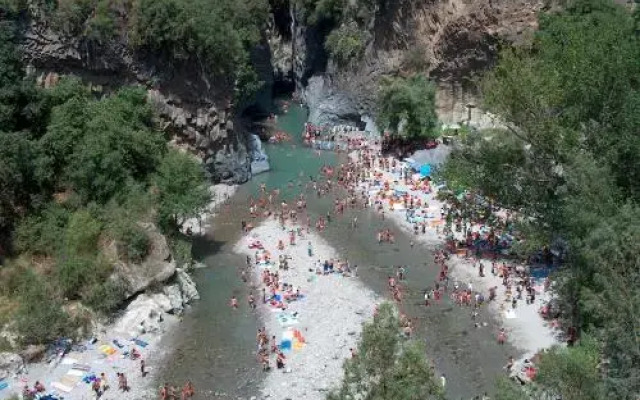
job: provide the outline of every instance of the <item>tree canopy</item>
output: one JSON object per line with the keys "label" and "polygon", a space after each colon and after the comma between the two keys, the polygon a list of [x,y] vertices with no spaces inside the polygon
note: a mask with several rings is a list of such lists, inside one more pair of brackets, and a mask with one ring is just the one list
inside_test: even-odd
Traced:
{"label": "tree canopy", "polygon": [[346,361],[344,365],[344,378],[341,386],[327,397],[328,400],[349,400],[354,399],[377,400],[406,400],[443,399],[442,389],[434,378],[433,367],[428,363],[423,346],[417,342],[405,339],[400,330],[401,323],[396,310],[390,303],[383,303],[379,307],[373,321],[365,324],[356,356]]}
{"label": "tree canopy", "polygon": [[[474,190],[491,197],[500,205],[517,210],[540,245],[550,245],[560,237],[568,249],[562,271],[556,280],[555,289],[566,321],[595,340],[568,351],[555,351],[542,357],[541,375],[555,378],[541,380],[543,386],[564,398],[600,398],[633,399],[640,390],[637,368],[640,362],[638,267],[636,232],[640,232],[638,175],[640,171],[640,126],[637,115],[640,69],[640,44],[635,16],[626,9],[608,0],[576,0],[567,2],[563,10],[540,14],[539,30],[530,44],[502,52],[496,67],[485,76],[481,86],[486,108],[503,118],[505,128],[472,135],[454,151],[442,174],[450,184]],[[544,375],[552,367],[574,372],[566,374],[555,373]],[[608,366],[594,371],[594,363]]]}
{"label": "tree canopy", "polygon": [[408,137],[417,137],[430,138],[437,137],[436,129],[438,120],[435,109],[435,87],[425,76],[420,74],[407,78],[393,78],[383,83],[379,93],[378,102],[378,111],[377,120],[381,130],[389,130],[393,133],[401,133]]}
{"label": "tree canopy", "polygon": [[[0,147],[0,251],[9,257],[0,271],[0,302],[17,301],[20,306],[12,308],[17,332],[23,344],[43,343],[57,336],[77,333],[77,316],[68,315],[62,306],[69,301],[80,301],[98,312],[109,313],[123,301],[124,287],[112,274],[114,260],[106,258],[105,243],[114,242],[123,261],[139,263],[148,253],[149,239],[141,224],[158,223],[169,236],[176,234],[177,225],[164,223],[167,218],[178,220],[196,214],[209,200],[202,166],[189,157],[169,150],[164,133],[155,125],[153,111],[142,88],[126,87],[97,99],[77,78],[65,77],[52,89],[42,89],[23,74],[11,24],[3,21],[0,29],[0,55]],[[182,245],[180,259],[191,249]]]}

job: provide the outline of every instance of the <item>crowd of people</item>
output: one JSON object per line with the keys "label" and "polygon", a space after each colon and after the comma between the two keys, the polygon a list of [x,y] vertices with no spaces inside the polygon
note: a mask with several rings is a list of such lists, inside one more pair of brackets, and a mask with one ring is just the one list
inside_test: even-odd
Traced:
{"label": "crowd of people", "polygon": [[[488,303],[500,303],[499,309],[504,312],[507,304],[514,310],[522,302],[528,305],[535,303],[540,290],[548,290],[549,282],[547,278],[542,288],[522,264],[505,260],[501,255],[517,238],[512,228],[513,214],[500,215],[490,201],[477,201],[476,195],[469,195],[463,200],[435,201],[433,183],[428,176],[417,177],[411,167],[392,156],[384,155],[383,150],[404,154],[415,150],[410,144],[386,137],[379,141],[366,139],[357,133],[349,130],[336,130],[332,135],[345,143],[350,156],[339,166],[324,166],[304,183],[302,177],[289,183],[290,187],[299,186],[300,192],[292,202],[279,198],[279,189],[269,189],[262,184],[259,197],[250,200],[250,219],[271,218],[278,220],[283,231],[288,233],[288,246],[305,245],[305,234],[314,230],[321,233],[335,219],[344,217],[347,210],[373,210],[383,222],[392,214],[402,215],[410,235],[410,247],[423,238],[441,235],[446,238],[433,257],[437,272],[435,281],[424,289],[424,306],[428,308],[445,300],[469,309],[471,323],[477,328],[489,326],[481,317]],[[278,271],[263,270],[261,274],[262,303],[285,310],[289,301],[296,301],[301,289],[284,287]],[[270,336],[263,327],[257,334],[258,359],[265,370],[270,370],[273,357],[277,368],[285,368],[287,359],[278,346],[275,336]],[[474,285],[473,278],[464,283],[450,277],[452,257],[463,257],[476,272],[478,280],[489,276],[500,277],[503,288]],[[344,260],[313,260],[315,273],[319,275],[338,273],[348,276],[357,276],[357,267]],[[394,275],[388,277],[389,296],[403,306],[407,266],[396,265]],[[323,215],[313,215],[307,211],[307,197],[312,196],[332,198],[333,210]],[[395,244],[397,225],[385,222],[385,227],[372,232],[378,245]],[[251,270],[265,259],[258,244],[255,260],[247,259],[247,264],[240,274],[246,283]],[[497,327],[495,334],[496,342],[502,346],[508,339],[508,328]],[[403,332],[409,337],[414,330],[414,321],[403,315]],[[278,270],[287,271],[290,267],[286,255],[281,255],[277,261]],[[320,130],[308,125],[303,133],[307,140],[317,135]],[[351,229],[358,229],[357,213],[351,213],[350,222]],[[255,221],[242,221],[242,228],[245,233],[251,230]],[[306,244],[310,261],[314,257],[313,245],[310,241]],[[248,299],[249,307],[256,308],[256,300],[252,291]],[[277,245],[277,250],[284,251],[287,245],[282,238]],[[513,361],[511,357],[506,370],[512,373]],[[288,223],[300,225],[295,228],[287,229]],[[233,298],[230,305],[238,307],[237,299]],[[285,294],[275,301],[276,293]],[[434,204],[441,205],[437,210],[430,206]],[[469,206],[470,202],[480,206]]]}

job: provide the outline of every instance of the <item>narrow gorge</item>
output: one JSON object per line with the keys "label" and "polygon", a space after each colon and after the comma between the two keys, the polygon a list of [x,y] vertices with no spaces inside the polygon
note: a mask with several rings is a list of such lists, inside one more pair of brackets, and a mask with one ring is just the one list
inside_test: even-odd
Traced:
{"label": "narrow gorge", "polygon": [[[160,53],[132,48],[123,32],[117,40],[97,41],[89,37],[58,32],[47,20],[35,1],[29,14],[22,21],[24,59],[29,71],[46,87],[54,85],[59,76],[70,74],[79,76],[98,93],[106,93],[124,85],[143,85],[162,119],[162,125],[174,138],[175,144],[188,149],[202,158],[213,182],[242,183],[251,177],[252,133],[259,133],[252,123],[274,112],[272,99],[276,96],[296,92],[310,110],[309,121],[316,125],[354,123],[374,129],[376,89],[381,79],[425,72],[437,85],[437,103],[440,120],[449,124],[470,122],[478,126],[490,126],[495,121],[478,107],[476,78],[494,63],[501,47],[526,40],[536,28],[536,15],[545,2],[530,0],[481,2],[461,0],[435,1],[375,1],[364,5],[365,10],[356,10],[358,29],[368,33],[363,38],[362,53],[346,64],[335,61],[324,44],[331,31],[351,22],[334,16],[318,16],[312,23],[304,2],[272,0],[270,19],[265,21],[262,40],[251,51],[251,60],[262,86],[253,100],[239,104],[234,103],[232,90],[221,88],[210,74],[192,63],[182,65],[173,63]],[[124,5],[114,11],[126,21],[127,10]]]}

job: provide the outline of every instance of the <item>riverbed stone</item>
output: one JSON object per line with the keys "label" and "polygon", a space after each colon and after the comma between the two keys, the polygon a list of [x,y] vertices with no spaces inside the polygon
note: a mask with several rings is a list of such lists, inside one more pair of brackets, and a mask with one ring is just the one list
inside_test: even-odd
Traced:
{"label": "riverbed stone", "polygon": [[8,378],[14,375],[19,373],[24,367],[24,363],[22,358],[18,354],[14,353],[6,352],[0,352],[0,380]]}

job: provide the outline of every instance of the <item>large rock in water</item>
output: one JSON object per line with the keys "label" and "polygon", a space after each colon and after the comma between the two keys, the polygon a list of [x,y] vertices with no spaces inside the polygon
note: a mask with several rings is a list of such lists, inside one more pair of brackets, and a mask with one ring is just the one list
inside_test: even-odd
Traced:
{"label": "large rock in water", "polygon": [[127,297],[131,297],[136,294],[141,293],[151,286],[160,283],[164,283],[174,276],[176,271],[176,264],[172,257],[166,238],[160,233],[155,225],[147,223],[143,223],[139,225],[144,229],[148,236],[150,241],[150,247],[149,254],[141,263],[125,262],[119,253],[115,242],[108,246],[106,253],[113,260],[116,275],[126,284],[126,291]]}
{"label": "large rock in water", "polygon": [[187,304],[194,300],[199,300],[200,297],[195,284],[190,275],[183,269],[178,268],[177,271],[177,279],[182,295],[183,306]]}
{"label": "large rock in water", "polygon": [[0,380],[5,379],[20,372],[24,367],[24,363],[22,359],[18,354],[6,352],[0,352]]}
{"label": "large rock in water", "polygon": [[156,295],[152,295],[140,294],[129,305],[121,318],[114,324],[114,331],[131,337],[135,337],[143,333],[155,333],[160,332],[162,328],[160,318],[166,311],[169,300],[160,298]]}

